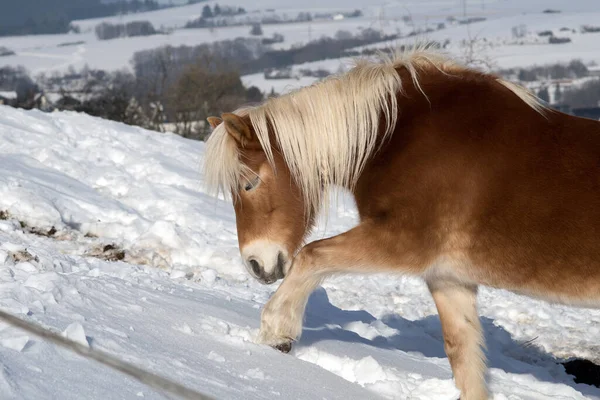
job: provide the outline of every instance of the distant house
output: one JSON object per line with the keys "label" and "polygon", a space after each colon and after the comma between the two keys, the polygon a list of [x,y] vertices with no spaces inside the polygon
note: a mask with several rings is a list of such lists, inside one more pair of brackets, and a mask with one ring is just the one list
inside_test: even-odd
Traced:
{"label": "distant house", "polygon": [[268,69],[264,71],[264,78],[267,79],[289,79],[293,78],[292,68],[282,68],[280,69]]}
{"label": "distant house", "polygon": [[51,101],[50,102],[48,98],[45,93],[41,92],[35,94],[33,98],[26,104],[25,103],[24,108],[29,109],[33,108],[38,109],[42,111],[52,111],[54,108]]}
{"label": "distant house", "polygon": [[597,66],[589,66],[587,67],[588,69],[589,76],[593,76],[600,77],[600,65],[595,65]]}
{"label": "distant house", "polygon": [[61,98],[54,102],[54,106],[59,109],[62,110],[76,110],[80,105],[81,107],[81,101],[76,98],[72,96],[66,95],[65,95],[61,97]]}

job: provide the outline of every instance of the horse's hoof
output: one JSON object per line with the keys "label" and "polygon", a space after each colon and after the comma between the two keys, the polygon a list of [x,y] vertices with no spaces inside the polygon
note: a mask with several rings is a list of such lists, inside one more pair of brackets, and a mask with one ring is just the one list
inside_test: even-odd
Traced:
{"label": "horse's hoof", "polygon": [[292,348],[292,342],[283,342],[285,343],[281,343],[274,346],[273,347],[281,352],[286,354],[290,352]]}

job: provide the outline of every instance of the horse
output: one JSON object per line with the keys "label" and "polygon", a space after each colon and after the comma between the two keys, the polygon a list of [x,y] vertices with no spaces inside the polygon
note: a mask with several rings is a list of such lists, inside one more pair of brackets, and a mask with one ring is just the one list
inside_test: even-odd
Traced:
{"label": "horse", "polygon": [[[207,142],[204,168],[206,186],[231,198],[235,213],[240,253],[249,274],[266,285],[284,279],[262,310],[258,341],[287,353],[300,335],[307,298],[323,280],[334,274],[369,273],[406,274],[423,278],[434,300],[441,323],[445,350],[462,400],[487,399],[485,345],[476,305],[478,285],[498,288],[556,303],[593,308],[600,307],[600,122],[573,116],[551,109],[523,87],[486,72],[465,66],[441,50],[417,48],[374,59],[359,59],[349,71],[261,103],[207,118],[213,129]],[[305,243],[325,200],[339,186],[353,194],[359,217],[358,225],[340,235]]]}

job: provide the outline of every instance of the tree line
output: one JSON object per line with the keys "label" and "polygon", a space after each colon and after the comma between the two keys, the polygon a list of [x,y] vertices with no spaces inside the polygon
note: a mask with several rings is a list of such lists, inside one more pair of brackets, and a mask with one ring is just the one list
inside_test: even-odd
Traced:
{"label": "tree line", "polygon": [[123,37],[146,36],[153,35],[158,33],[152,24],[148,21],[133,21],[128,23],[118,24],[113,24],[106,22],[98,24],[95,28],[95,34],[99,40],[108,40]]}
{"label": "tree line", "polygon": [[104,17],[127,13],[131,13],[155,10],[163,7],[155,0],[121,0],[110,2],[99,0],[20,0],[18,1],[5,1],[0,12],[0,36],[13,35],[50,34],[65,33],[77,29],[70,23],[74,20]]}
{"label": "tree line", "polygon": [[580,60],[573,60],[567,64],[559,63],[541,66],[536,66],[528,68],[512,68],[499,70],[499,73],[504,76],[516,76],[519,81],[526,82],[530,82],[548,79],[572,79],[585,77],[589,75],[588,67]]}
{"label": "tree line", "polygon": [[561,87],[561,83],[556,81],[565,80],[571,80],[585,78],[591,76],[588,67],[580,60],[573,60],[568,63],[558,63],[541,66],[536,66],[528,68],[515,68],[500,70],[498,74],[515,78],[523,82],[540,82],[555,81],[553,84],[543,84],[536,93],[539,98],[546,102],[553,100],[553,104],[569,108],[588,108],[600,106],[600,79],[591,79],[578,85],[570,85],[566,88]]}
{"label": "tree line", "polygon": [[[24,108],[44,108],[43,93],[52,94],[53,108],[80,111],[88,114],[160,131],[169,130],[194,139],[203,139],[210,131],[204,122],[206,117],[235,109],[244,104],[260,102],[267,95],[255,87],[244,87],[240,76],[264,71],[269,68],[289,67],[304,62],[339,57],[356,52],[355,47],[391,38],[376,31],[366,29],[355,35],[345,32],[338,33],[335,38],[320,38],[301,47],[283,50],[273,50],[259,38],[242,38],[206,43],[196,46],[167,46],[135,53],[132,60],[132,71],[107,72],[85,68],[79,71],[73,70],[32,79],[23,68],[0,68],[0,91],[17,91],[17,98],[11,105]],[[325,77],[329,71],[318,71],[318,77]],[[363,50],[363,54],[370,54],[369,50]]]}

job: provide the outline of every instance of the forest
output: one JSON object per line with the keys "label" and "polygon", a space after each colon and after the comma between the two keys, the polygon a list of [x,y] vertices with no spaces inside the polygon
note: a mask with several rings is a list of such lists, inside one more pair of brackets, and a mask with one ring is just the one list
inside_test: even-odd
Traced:
{"label": "forest", "polygon": [[158,2],[154,0],[122,0],[111,2],[104,2],[100,0],[22,0],[18,1],[4,2],[0,14],[0,36],[65,33],[77,29],[70,23],[74,20],[103,17],[127,13],[131,13],[155,10],[161,8]]}

